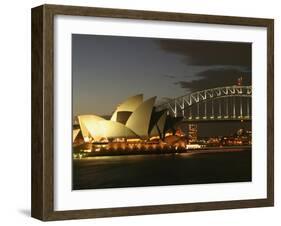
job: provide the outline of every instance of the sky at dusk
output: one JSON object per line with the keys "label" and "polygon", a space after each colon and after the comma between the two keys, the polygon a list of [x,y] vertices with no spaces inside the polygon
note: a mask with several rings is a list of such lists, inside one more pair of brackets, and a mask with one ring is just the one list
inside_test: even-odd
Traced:
{"label": "sky at dusk", "polygon": [[153,96],[157,96],[157,102],[160,103],[169,99],[184,95],[195,90],[201,90],[209,88],[236,84],[238,78],[243,76],[243,85],[251,85],[251,43],[235,43],[170,39],[147,38],[112,36],[90,35],[72,34],[72,76],[73,98],[73,116],[80,114],[110,115],[115,109],[116,105],[120,103],[129,97],[138,94],[143,93],[145,99]]}

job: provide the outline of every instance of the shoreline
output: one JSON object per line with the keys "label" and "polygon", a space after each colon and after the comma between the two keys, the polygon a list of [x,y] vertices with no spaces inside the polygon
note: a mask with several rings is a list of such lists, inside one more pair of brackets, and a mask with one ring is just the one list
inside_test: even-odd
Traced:
{"label": "shoreline", "polygon": [[154,150],[148,150],[126,151],[122,150],[112,151],[103,151],[87,153],[83,153],[84,155],[80,158],[79,157],[79,153],[77,158],[73,157],[73,160],[79,159],[84,159],[94,157],[120,156],[141,155],[155,155],[176,154],[202,154],[213,153],[234,152],[249,151],[253,148],[250,146],[232,146],[224,147],[226,146],[222,147],[210,147],[202,149],[193,149],[185,150],[187,149],[169,150],[162,150],[158,149]]}

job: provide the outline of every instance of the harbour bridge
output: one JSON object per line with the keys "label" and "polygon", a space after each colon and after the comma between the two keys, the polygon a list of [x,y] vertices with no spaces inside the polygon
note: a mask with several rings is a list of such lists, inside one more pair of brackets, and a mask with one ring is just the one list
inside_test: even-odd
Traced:
{"label": "harbour bridge", "polygon": [[193,92],[183,96],[178,97],[160,105],[156,106],[157,111],[167,109],[167,114],[175,118],[180,117],[186,122],[197,122],[220,121],[244,121],[251,120],[252,110],[251,111],[252,91],[252,86],[232,85],[234,86],[230,86],[220,87]]}

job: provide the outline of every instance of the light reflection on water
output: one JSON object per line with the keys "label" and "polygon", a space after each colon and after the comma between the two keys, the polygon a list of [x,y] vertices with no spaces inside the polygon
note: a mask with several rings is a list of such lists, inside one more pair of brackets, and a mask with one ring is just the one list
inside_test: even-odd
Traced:
{"label": "light reflection on water", "polygon": [[117,156],[98,156],[81,159],[74,159],[73,164],[73,189],[86,189],[103,188],[126,187],[154,186],[186,184],[210,183],[247,181],[251,181],[251,153],[250,149],[246,150],[238,149],[236,150],[222,150],[210,152],[197,152],[166,154],[127,155]]}
{"label": "light reflection on water", "polygon": [[111,156],[97,156],[87,157],[79,160],[89,161],[96,160],[115,160],[113,161],[120,160],[138,160],[153,159],[157,158],[157,159],[174,158],[179,157],[190,158],[195,154],[193,153],[170,153],[166,154],[152,154],[134,155],[129,155]]}
{"label": "light reflection on water", "polygon": [[153,159],[160,159],[158,160],[170,158],[168,159],[179,158],[193,158],[194,156],[207,155],[211,155],[215,153],[228,152],[238,152],[247,150],[251,150],[247,148],[245,149],[237,148],[234,148],[230,149],[221,149],[205,150],[195,151],[184,153],[172,153],[152,154],[146,154],[126,155],[122,155],[102,156],[89,156],[78,160],[81,161],[103,161],[101,160],[108,161],[125,161],[129,160],[132,161],[137,160],[139,161]]}

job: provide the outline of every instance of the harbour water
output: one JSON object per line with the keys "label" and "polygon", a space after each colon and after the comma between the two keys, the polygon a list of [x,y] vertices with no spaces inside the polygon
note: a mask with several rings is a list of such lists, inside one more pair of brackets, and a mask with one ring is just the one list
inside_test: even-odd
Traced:
{"label": "harbour water", "polygon": [[184,153],[139,155],[107,156],[98,156],[81,159],[73,159],[73,190],[86,189],[114,188],[127,187],[159,186],[172,185],[195,184],[217,183],[238,182],[251,181],[252,175],[251,152],[251,148],[222,149],[207,151],[193,151],[188,153]]}

